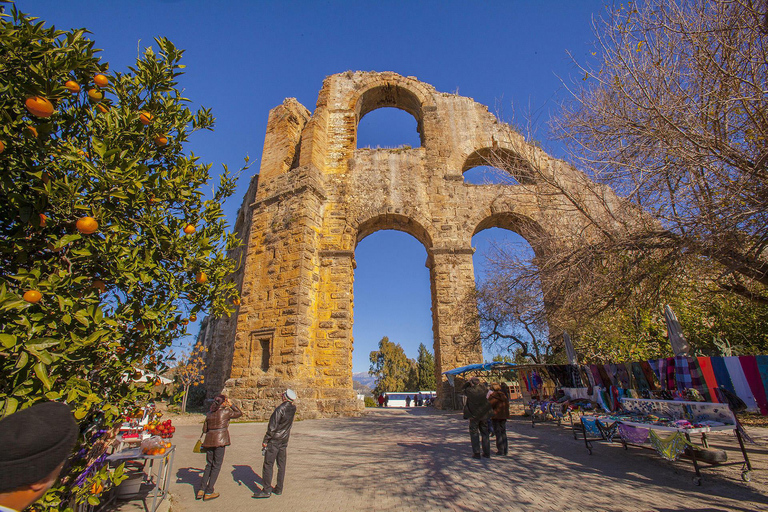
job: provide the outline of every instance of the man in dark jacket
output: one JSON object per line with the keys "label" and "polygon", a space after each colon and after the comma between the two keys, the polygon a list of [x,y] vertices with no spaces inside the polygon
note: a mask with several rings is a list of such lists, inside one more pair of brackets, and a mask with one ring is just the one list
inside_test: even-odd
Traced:
{"label": "man in dark jacket", "polygon": [[[296,410],[294,403],[297,397],[296,393],[291,389],[287,389],[282,396],[283,401],[275,410],[270,418],[267,430],[262,443],[264,458],[262,473],[263,487],[261,491],[253,495],[254,498],[268,498],[273,493],[277,495],[282,495],[286,464],[286,449]],[[278,471],[276,487],[272,487],[273,464],[277,461]]]}
{"label": "man in dark jacket", "polygon": [[491,405],[487,398],[488,390],[482,385],[477,377],[472,377],[464,391],[467,400],[464,409],[464,419],[469,419],[469,430],[474,458],[481,459],[481,439],[482,441],[482,457],[490,458],[490,441],[488,424],[488,420],[492,413]]}

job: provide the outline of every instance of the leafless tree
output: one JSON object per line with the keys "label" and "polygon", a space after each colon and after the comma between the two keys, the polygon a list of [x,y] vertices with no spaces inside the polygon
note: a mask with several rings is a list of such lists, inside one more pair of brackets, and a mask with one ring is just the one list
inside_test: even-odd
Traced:
{"label": "leafless tree", "polygon": [[653,229],[637,232],[624,242],[629,246],[659,250],[671,257],[683,258],[692,253],[714,260],[722,266],[715,280],[721,288],[768,304],[765,288],[768,284],[768,113],[768,37],[765,31],[766,3],[749,0],[651,0],[612,8],[595,22],[596,65],[580,64],[582,79],[571,89],[574,100],[567,102],[554,127],[567,143],[579,167],[653,215],[660,223]]}

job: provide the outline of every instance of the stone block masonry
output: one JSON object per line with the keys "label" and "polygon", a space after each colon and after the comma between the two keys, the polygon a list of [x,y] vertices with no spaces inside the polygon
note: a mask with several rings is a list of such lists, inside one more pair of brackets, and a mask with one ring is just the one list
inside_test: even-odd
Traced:
{"label": "stone block masonry", "polygon": [[[592,188],[586,176],[565,163],[549,157],[470,98],[437,92],[431,85],[390,72],[349,72],[326,77],[313,114],[292,98],[270,111],[259,175],[253,178],[234,227],[244,244],[230,255],[240,263],[234,278],[243,299],[232,318],[206,320],[200,336],[209,347],[206,385],[210,396],[223,391],[241,405],[247,418],[266,419],[286,386],[299,393],[299,417],[309,418],[357,414],[363,408],[352,389],[353,286],[356,244],[377,230],[394,229],[410,233],[426,247],[430,272],[438,405],[452,407],[454,397],[442,371],[483,360],[477,327],[466,304],[475,286],[471,242],[473,234],[490,227],[507,228],[525,236],[533,230],[553,234],[563,241],[587,235],[605,200],[589,212],[575,207],[567,196],[583,196]],[[397,107],[415,116],[422,143],[419,148],[357,149],[357,127],[362,116],[381,107]],[[475,166],[488,164],[504,168],[518,185],[471,185],[463,182],[463,172]],[[600,193],[618,206],[622,203],[608,190]]]}

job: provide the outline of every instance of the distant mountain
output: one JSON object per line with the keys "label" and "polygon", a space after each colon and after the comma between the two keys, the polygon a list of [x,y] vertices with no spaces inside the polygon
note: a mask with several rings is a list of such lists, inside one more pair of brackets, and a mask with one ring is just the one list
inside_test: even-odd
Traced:
{"label": "distant mountain", "polygon": [[369,388],[373,388],[375,385],[375,378],[371,376],[366,372],[361,372],[357,373],[353,373],[353,380],[360,384]]}

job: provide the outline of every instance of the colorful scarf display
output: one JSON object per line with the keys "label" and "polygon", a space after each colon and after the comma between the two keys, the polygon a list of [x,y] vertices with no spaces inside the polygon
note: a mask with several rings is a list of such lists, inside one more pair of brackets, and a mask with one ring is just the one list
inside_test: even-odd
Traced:
{"label": "colorful scarf display", "polygon": [[693,387],[688,358],[685,356],[675,356],[674,361],[675,389],[680,390],[684,390]]}
{"label": "colorful scarf display", "polygon": [[723,357],[711,357],[710,360],[715,377],[717,381],[718,387],[720,386],[724,387],[735,394],[735,390],[730,377],[729,372]]}
{"label": "colorful scarf display", "polygon": [[735,390],[735,393],[746,403],[748,410],[754,411],[757,410],[757,403],[753,394],[752,393],[742,368],[740,360],[738,356],[731,356],[723,358]]}
{"label": "colorful scarf display", "polygon": [[710,357],[701,356],[696,359],[698,363],[712,402],[718,402],[717,394],[715,390],[719,387],[713,369],[712,363]]}
{"label": "colorful scarf display", "polygon": [[586,433],[589,437],[593,437],[602,438],[602,433],[596,424],[598,419],[582,416],[581,421]]}
{"label": "colorful scarf display", "polygon": [[650,429],[618,424],[618,432],[620,436],[625,442],[633,444],[643,444],[648,440]]}
{"label": "colorful scarf display", "polygon": [[768,401],[755,356],[739,356],[739,361],[746,380],[762,415],[768,415]]}
{"label": "colorful scarf display", "polygon": [[666,438],[661,438],[652,430],[650,430],[649,435],[650,443],[660,456],[669,461],[676,461],[688,445],[693,446],[688,442],[683,433],[677,432]]}

